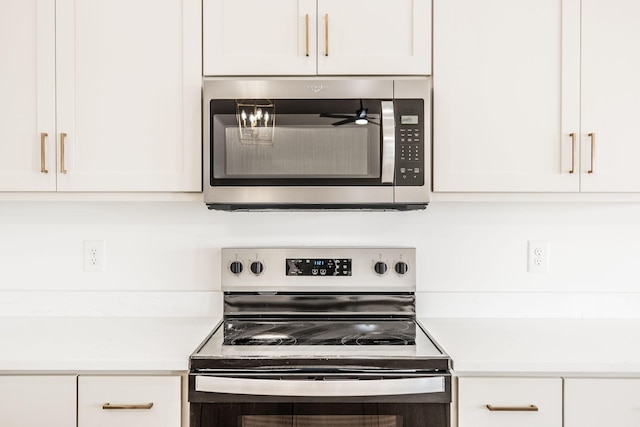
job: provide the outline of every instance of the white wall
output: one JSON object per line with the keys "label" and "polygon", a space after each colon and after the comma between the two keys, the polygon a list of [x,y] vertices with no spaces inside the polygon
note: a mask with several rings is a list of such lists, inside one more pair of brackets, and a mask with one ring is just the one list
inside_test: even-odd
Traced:
{"label": "white wall", "polygon": [[[0,202],[0,315],[155,315],[194,316],[219,314],[219,248],[229,246],[332,245],[409,245],[418,249],[419,315],[424,316],[453,316],[640,317],[640,203],[433,202],[424,212],[270,212],[235,213],[208,211],[203,204],[191,202]],[[527,240],[549,240],[551,252],[551,273],[527,273]],[[105,273],[83,272],[82,253],[84,240],[105,240],[107,264]]]}

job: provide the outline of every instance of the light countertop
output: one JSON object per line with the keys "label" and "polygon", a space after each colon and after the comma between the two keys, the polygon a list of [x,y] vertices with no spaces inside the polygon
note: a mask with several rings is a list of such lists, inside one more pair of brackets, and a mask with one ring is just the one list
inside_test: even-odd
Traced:
{"label": "light countertop", "polygon": [[457,318],[453,319],[432,318],[420,320],[434,340],[452,357],[454,372],[459,375],[506,374],[519,374],[585,375],[640,376],[640,319],[511,319]]}
{"label": "light countertop", "polygon": [[[454,372],[458,375],[504,374],[509,375],[607,375],[640,376],[640,319],[544,319],[422,318],[421,322],[434,339],[452,359]],[[219,322],[219,318],[205,317],[0,317],[0,372],[63,371],[187,371],[190,356]]]}
{"label": "light countertop", "polygon": [[0,372],[33,371],[187,371],[190,356],[217,324],[218,319],[202,317],[196,318],[168,317],[157,318],[143,317],[6,317],[0,319]]}

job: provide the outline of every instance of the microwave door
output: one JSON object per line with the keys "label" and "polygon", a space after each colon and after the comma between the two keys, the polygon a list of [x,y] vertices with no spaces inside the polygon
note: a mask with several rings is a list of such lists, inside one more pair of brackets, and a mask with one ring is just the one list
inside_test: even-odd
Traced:
{"label": "microwave door", "polygon": [[[265,186],[375,186],[393,183],[395,158],[393,102],[376,100],[282,100],[212,100],[211,146],[212,150],[212,185]],[[358,124],[357,116],[363,110],[367,116],[363,124]]]}

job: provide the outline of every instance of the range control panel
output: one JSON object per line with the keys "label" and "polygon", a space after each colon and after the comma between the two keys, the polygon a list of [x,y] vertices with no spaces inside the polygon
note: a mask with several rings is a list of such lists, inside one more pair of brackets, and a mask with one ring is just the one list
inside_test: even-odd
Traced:
{"label": "range control panel", "polygon": [[401,186],[419,186],[424,185],[424,152],[425,148],[424,121],[424,100],[418,99],[399,99],[394,101],[394,106],[396,126],[395,132],[396,134],[396,169],[395,184]]}
{"label": "range control panel", "polygon": [[317,247],[261,248],[222,248],[221,287],[223,291],[258,292],[297,291],[341,291],[404,291],[411,292],[415,291],[416,268],[415,248],[407,247]]}
{"label": "range control panel", "polygon": [[314,258],[313,259],[307,258],[303,259],[287,258],[286,261],[286,276],[351,276],[352,272],[352,260],[348,258],[338,259]]}

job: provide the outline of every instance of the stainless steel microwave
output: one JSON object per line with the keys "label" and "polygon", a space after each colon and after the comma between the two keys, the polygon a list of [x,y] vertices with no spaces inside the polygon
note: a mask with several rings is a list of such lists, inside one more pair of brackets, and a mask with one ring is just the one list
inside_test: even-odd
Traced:
{"label": "stainless steel microwave", "polygon": [[407,78],[285,78],[255,79],[205,78],[203,96],[203,186],[205,202],[210,209],[227,210],[328,209],[403,210],[423,209],[429,201],[430,178],[431,104],[431,79],[427,77]]}

